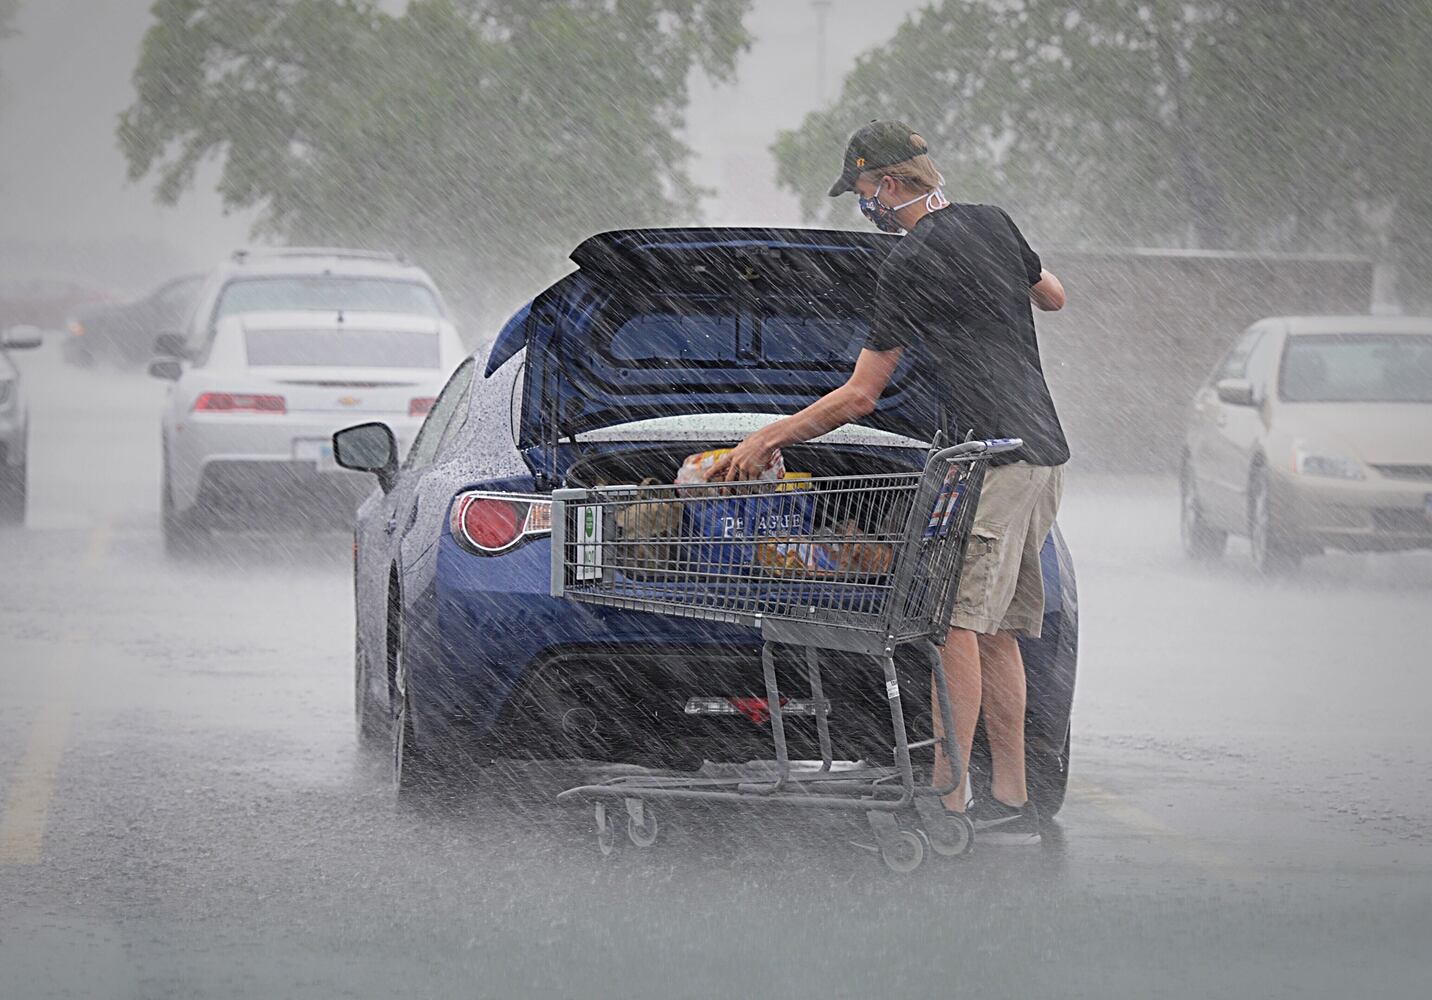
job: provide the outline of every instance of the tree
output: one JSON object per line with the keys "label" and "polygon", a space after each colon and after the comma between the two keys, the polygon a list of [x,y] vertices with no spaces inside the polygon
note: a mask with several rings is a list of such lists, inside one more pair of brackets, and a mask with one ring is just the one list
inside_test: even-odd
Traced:
{"label": "tree", "polygon": [[19,9],[21,0],[0,0],[0,41],[12,37],[17,33],[11,26],[15,16]]}
{"label": "tree", "polygon": [[807,218],[834,218],[849,206],[826,205],[823,195],[849,132],[869,117],[902,117],[923,129],[957,196],[1009,204],[1044,237],[1072,242],[1366,251],[1427,259],[1432,224],[1432,186],[1425,177],[1432,123],[1432,61],[1424,57],[1432,38],[1432,7],[1412,1],[1296,0],[943,0],[906,22],[888,44],[861,57],[833,107],[808,116],[799,128],[781,134],[774,147],[780,183],[798,192]]}
{"label": "tree", "polygon": [[398,247],[433,267],[455,300],[505,306],[551,277],[574,244],[600,228],[688,221],[698,193],[687,172],[689,151],[679,138],[692,68],[723,79],[748,41],[742,21],[750,0],[415,0],[398,16],[367,0],[158,0],[135,75],[136,100],[121,116],[118,135],[133,180],[154,175],[158,200],[169,204],[194,183],[196,168],[210,156],[222,159],[221,194],[227,208],[261,207],[260,233],[295,240]]}

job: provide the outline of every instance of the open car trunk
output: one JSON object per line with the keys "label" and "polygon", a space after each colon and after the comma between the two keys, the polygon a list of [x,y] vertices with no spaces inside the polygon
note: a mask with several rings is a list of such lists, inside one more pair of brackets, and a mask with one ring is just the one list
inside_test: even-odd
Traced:
{"label": "open car trunk", "polygon": [[[658,444],[631,446],[623,450],[583,456],[572,463],[567,472],[567,484],[576,487],[589,487],[639,484],[643,482],[672,483],[685,458],[690,455],[715,448],[729,447],[729,442],[683,442],[674,444]],[[804,444],[782,449],[786,470],[816,477],[873,475],[917,471],[920,456],[914,450],[896,449],[880,449],[890,454],[881,454],[875,449],[858,449],[816,444]]]}

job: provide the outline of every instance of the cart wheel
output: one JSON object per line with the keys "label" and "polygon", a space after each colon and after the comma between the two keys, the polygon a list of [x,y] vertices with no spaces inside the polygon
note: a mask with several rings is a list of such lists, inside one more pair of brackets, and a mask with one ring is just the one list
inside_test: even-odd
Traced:
{"label": "cart wheel", "polygon": [[[627,829],[629,839],[636,847],[647,848],[655,844],[658,837],[659,829],[657,818],[650,806],[642,803],[639,809],[633,809],[631,805],[627,806],[629,811]],[[642,818],[638,822],[637,812]]]}
{"label": "cart wheel", "polygon": [[615,852],[616,846],[613,826],[607,816],[606,804],[600,802],[595,805],[595,817],[597,829],[597,845],[602,856],[609,857]]}
{"label": "cart wheel", "polygon": [[974,844],[975,832],[972,822],[965,814],[947,814],[942,822],[925,831],[930,848],[940,857],[958,857],[969,853]]}
{"label": "cart wheel", "polygon": [[893,842],[881,846],[880,851],[881,857],[888,869],[900,874],[913,873],[923,863],[925,851],[922,839],[912,832],[902,830],[897,832]]}

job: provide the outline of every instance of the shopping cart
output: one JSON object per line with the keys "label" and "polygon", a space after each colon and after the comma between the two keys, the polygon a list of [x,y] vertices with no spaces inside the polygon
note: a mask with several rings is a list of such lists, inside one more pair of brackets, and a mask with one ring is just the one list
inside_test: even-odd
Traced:
{"label": "shopping cart", "polygon": [[[610,804],[620,799],[626,808],[628,837],[636,846],[650,846],[658,836],[654,802],[691,801],[864,811],[883,861],[894,871],[911,872],[922,863],[927,845],[943,857],[963,854],[973,845],[974,829],[963,815],[946,814],[939,799],[960,785],[964,763],[956,747],[950,698],[937,648],[948,632],[960,571],[989,456],[1021,447],[1019,439],[972,441],[941,448],[938,437],[921,472],[721,484],[617,486],[553,491],[552,595],[588,604],[739,624],[761,630],[765,700],[753,710],[768,715],[775,760],[686,773],[639,771],[565,790],[557,798],[593,802],[599,848],[610,854],[616,839]],[[884,676],[871,669],[871,682],[882,684],[892,726],[893,764],[833,761],[828,704],[823,694],[820,650],[862,654],[880,661]],[[908,740],[895,658],[898,646],[920,643],[930,661],[943,736]],[[809,699],[786,699],[778,687],[773,644],[804,647]],[[821,762],[791,761],[787,751],[785,718],[797,708],[814,719]],[[952,765],[954,776],[946,787],[917,786],[910,752],[939,744]]]}

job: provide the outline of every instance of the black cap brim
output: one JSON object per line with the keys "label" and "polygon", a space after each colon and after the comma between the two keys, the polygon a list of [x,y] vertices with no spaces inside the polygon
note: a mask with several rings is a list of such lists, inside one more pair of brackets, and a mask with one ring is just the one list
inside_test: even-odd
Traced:
{"label": "black cap brim", "polygon": [[833,183],[828,192],[828,197],[835,197],[854,190],[854,183],[860,172],[853,170],[847,170]]}

